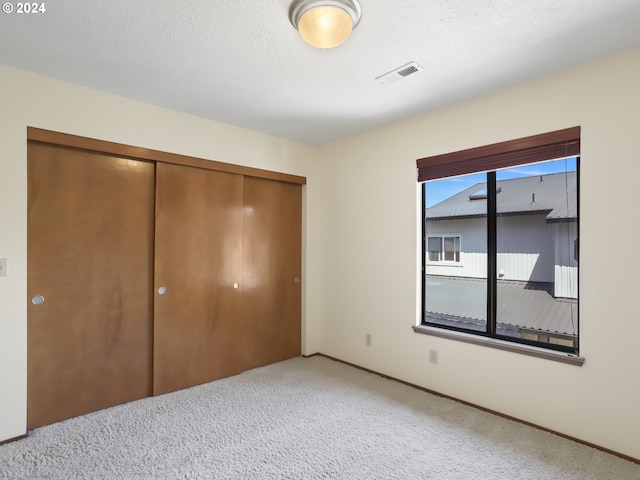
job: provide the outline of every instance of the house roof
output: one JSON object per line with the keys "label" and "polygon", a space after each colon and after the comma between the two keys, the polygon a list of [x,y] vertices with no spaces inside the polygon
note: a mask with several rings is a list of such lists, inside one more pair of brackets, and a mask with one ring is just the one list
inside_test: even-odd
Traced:
{"label": "house roof", "polygon": [[[498,302],[497,318],[499,326],[505,332],[509,331],[509,326],[564,335],[577,335],[577,299],[554,298],[550,291],[551,284],[529,282],[499,281],[497,287]],[[475,330],[486,321],[486,279],[462,278],[428,275],[426,279],[427,294],[425,300],[425,310],[428,320],[436,323],[459,326],[465,323],[467,328]],[[517,329],[510,334],[516,334]]]}
{"label": "house roof", "polygon": [[[526,177],[497,181],[497,211],[498,215],[544,213],[548,222],[559,221],[577,218],[577,177],[576,172],[568,172]],[[454,218],[474,216],[478,217],[486,215],[486,183],[477,183],[425,210],[427,219],[445,218]]]}

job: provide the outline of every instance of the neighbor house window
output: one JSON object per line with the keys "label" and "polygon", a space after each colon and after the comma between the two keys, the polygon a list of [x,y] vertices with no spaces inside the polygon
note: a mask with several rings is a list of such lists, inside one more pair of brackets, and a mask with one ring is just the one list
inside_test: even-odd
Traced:
{"label": "neighbor house window", "polygon": [[427,236],[428,258],[428,262],[439,262],[443,261],[460,263],[460,236]]}
{"label": "neighbor house window", "polygon": [[[575,128],[418,160],[418,179],[422,182],[423,204],[422,224],[423,238],[422,283],[422,325],[446,331],[453,331],[578,355],[578,309],[579,167],[580,128]],[[460,264],[453,270],[451,264]]]}

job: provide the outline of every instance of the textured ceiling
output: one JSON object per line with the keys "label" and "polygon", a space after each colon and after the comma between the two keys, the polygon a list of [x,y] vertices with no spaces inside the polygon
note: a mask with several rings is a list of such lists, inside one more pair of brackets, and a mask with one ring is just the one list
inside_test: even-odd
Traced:
{"label": "textured ceiling", "polygon": [[[305,44],[288,21],[289,0],[44,0],[45,14],[0,14],[0,63],[131,98],[312,145],[319,145],[581,64],[640,45],[640,0],[362,0],[363,18],[348,42],[333,50],[319,50]],[[425,70],[387,86],[374,78],[411,61],[419,63]]]}

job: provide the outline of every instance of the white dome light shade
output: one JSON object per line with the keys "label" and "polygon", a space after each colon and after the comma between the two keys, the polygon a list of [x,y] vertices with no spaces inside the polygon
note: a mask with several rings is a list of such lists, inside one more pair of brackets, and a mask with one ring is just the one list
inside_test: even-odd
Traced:
{"label": "white dome light shade", "polygon": [[361,13],[360,6],[357,0],[295,0],[291,6],[289,14],[291,22],[298,30],[306,43],[318,48],[332,48],[341,44],[348,38],[360,19]]}

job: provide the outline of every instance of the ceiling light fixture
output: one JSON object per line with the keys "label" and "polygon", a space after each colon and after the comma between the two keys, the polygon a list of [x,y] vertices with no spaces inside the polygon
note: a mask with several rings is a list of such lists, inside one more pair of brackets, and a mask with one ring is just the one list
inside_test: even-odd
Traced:
{"label": "ceiling light fixture", "polygon": [[290,7],[289,16],[291,23],[300,33],[305,42],[317,48],[333,48],[343,43],[350,35],[361,19],[361,7],[358,0],[294,0]]}

